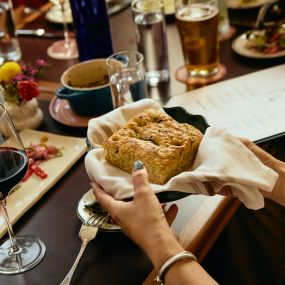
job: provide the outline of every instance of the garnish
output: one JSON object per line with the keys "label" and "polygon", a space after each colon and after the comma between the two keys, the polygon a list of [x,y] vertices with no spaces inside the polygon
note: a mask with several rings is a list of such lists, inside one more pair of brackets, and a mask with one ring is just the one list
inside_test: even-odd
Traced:
{"label": "garnish", "polygon": [[47,136],[43,136],[40,140],[39,144],[36,144],[32,143],[27,147],[25,147],[26,152],[29,160],[29,167],[27,172],[25,176],[22,180],[23,182],[27,180],[33,174],[34,174],[39,177],[39,178],[44,179],[49,175],[41,169],[39,165],[43,162],[53,158],[62,156],[62,152],[56,147],[52,145],[47,145],[48,138]]}
{"label": "garnish", "polygon": [[[86,204],[83,206],[94,214],[97,215],[106,215],[109,213],[96,201],[89,204]],[[116,225],[116,222],[111,218],[113,217],[109,216],[106,221],[107,224],[111,224]]]}
{"label": "garnish", "polygon": [[261,53],[266,54],[264,55],[271,54],[275,54],[283,50],[285,50],[285,31],[282,27],[277,29],[267,29],[254,32],[247,41],[245,47],[248,49],[254,50]]}

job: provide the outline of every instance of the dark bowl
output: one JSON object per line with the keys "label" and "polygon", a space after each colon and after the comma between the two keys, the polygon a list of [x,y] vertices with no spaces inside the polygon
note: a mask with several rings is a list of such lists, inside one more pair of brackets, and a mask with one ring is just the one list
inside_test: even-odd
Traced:
{"label": "dark bowl", "polygon": [[[163,108],[165,112],[178,122],[181,123],[187,123],[191,125],[192,125],[198,129],[204,134],[209,126],[209,125],[206,120],[202,115],[198,115],[192,114],[185,110],[184,108],[177,106],[178,107],[173,107]],[[165,203],[170,202],[181,199],[190,195],[190,193],[183,192],[177,191],[166,191],[164,192],[156,193],[156,195],[161,203]],[[91,150],[93,147],[92,143],[86,137],[86,143],[89,150]],[[132,198],[130,199],[126,199],[128,200],[132,200]]]}
{"label": "dark bowl", "polygon": [[65,87],[61,87],[56,91],[56,95],[58,98],[68,100],[69,104],[71,108],[77,115],[88,116],[98,116],[104,114],[113,110],[113,106],[110,88],[110,86],[108,85],[94,90],[86,91],[78,91],[69,89]]}
{"label": "dark bowl", "polygon": [[[183,108],[176,106],[178,107],[173,107],[163,108],[165,112],[178,122],[181,123],[187,123],[195,127],[201,131],[204,134],[209,126],[209,125],[204,117],[200,115],[195,115],[190,113]],[[156,193],[157,198],[158,198],[161,203],[165,203],[170,202],[181,199],[190,195],[190,193],[183,192],[177,191],[166,191],[164,192]]]}

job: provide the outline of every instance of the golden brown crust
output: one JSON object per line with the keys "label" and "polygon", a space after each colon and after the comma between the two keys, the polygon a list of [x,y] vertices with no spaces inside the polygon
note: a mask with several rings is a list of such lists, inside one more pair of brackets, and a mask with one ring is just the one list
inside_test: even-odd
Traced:
{"label": "golden brown crust", "polygon": [[133,165],[136,160],[141,160],[148,171],[149,175],[149,181],[158,184],[164,184],[172,177],[190,168],[193,163],[201,140],[203,136],[199,130],[188,124],[179,124],[172,118],[166,114],[152,109],[148,109],[143,112],[138,114],[131,119],[124,128],[115,133],[106,141],[103,144],[106,160],[111,164],[129,173],[132,172]]}

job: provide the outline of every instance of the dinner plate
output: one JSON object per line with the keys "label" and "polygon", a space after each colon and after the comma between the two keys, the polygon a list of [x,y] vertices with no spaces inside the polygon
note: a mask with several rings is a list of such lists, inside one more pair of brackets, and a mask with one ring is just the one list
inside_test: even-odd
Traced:
{"label": "dinner plate", "polygon": [[107,8],[109,17],[121,11],[131,5],[132,0],[106,0]]}
{"label": "dinner plate", "polygon": [[49,107],[49,111],[52,118],[61,123],[68,126],[86,128],[88,125],[89,120],[95,116],[80,116],[74,113],[70,106],[68,101],[66,100],[59,99],[55,96],[51,101]]}
{"label": "dinner plate", "polygon": [[246,32],[235,39],[232,43],[232,48],[236,53],[245,57],[251,58],[262,59],[268,59],[273,58],[284,57],[285,55],[285,50],[272,54],[265,54],[261,52],[255,51],[256,50],[246,48],[246,44],[248,40],[247,37]]}
{"label": "dinner plate", "polygon": [[[30,208],[59,180],[86,151],[86,146],[85,139],[73,137],[57,135],[49,133],[27,129],[24,129],[19,133],[25,147],[28,147],[32,143],[38,144],[43,136],[48,138],[47,144],[55,146],[61,150],[62,156],[53,158],[40,164],[41,169],[48,175],[45,179],[42,179],[33,174],[28,180],[18,185],[15,191],[10,194],[7,198],[7,206],[10,219],[13,224]],[[7,229],[3,216],[0,215],[0,237],[4,235]]]}
{"label": "dinner plate", "polygon": [[[49,21],[53,23],[60,24],[64,23],[63,22],[62,12],[60,8],[56,6],[53,6],[53,7],[49,9],[49,11],[45,14],[45,18]],[[72,15],[70,7],[69,6],[66,10],[66,22],[69,24],[73,22]]]}
{"label": "dinner plate", "polygon": [[[131,0],[106,0],[108,15],[110,16],[115,14],[130,6],[131,2]],[[45,14],[45,18],[49,21],[53,23],[60,24],[62,24],[63,20],[62,16],[62,12],[60,8],[56,6],[54,6]],[[68,24],[73,23],[72,12],[68,3],[67,6],[68,4],[66,11],[66,20]]]}
{"label": "dinner plate", "polygon": [[[91,189],[83,195],[78,204],[77,210],[77,214],[80,219],[83,223],[87,222],[90,217],[95,216],[96,216],[96,212],[95,214],[91,209],[86,207],[88,205],[93,204],[97,202],[95,197],[93,194],[92,189]],[[107,231],[119,231],[122,229],[116,224],[111,222],[111,221],[107,221],[109,222],[103,224],[100,228],[100,230]]]}
{"label": "dinner plate", "polygon": [[229,0],[227,6],[231,9],[247,9],[256,8],[263,5],[264,4],[270,1],[268,0],[247,0],[249,1],[241,0]]}

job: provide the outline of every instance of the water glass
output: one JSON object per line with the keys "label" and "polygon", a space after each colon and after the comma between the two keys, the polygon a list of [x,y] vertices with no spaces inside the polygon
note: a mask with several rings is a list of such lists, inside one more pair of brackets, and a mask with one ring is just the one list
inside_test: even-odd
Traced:
{"label": "water glass", "polygon": [[12,4],[11,0],[0,0],[0,56],[0,65],[7,61],[19,61],[21,58],[21,52],[18,40],[15,34],[15,30],[12,11]]}
{"label": "water glass", "polygon": [[164,11],[164,4],[162,0],[134,0],[132,3],[132,9],[136,32],[136,36],[138,51],[144,55],[144,59],[147,85],[156,86],[161,82],[167,82],[169,79],[169,72],[168,53],[166,31]]}
{"label": "water glass", "polygon": [[117,108],[141,99],[148,98],[147,93],[145,81],[145,72],[143,62],[143,56],[141,53],[134,51],[125,51],[116,53],[107,58],[106,62],[108,71],[111,90],[112,95],[113,107]]}

